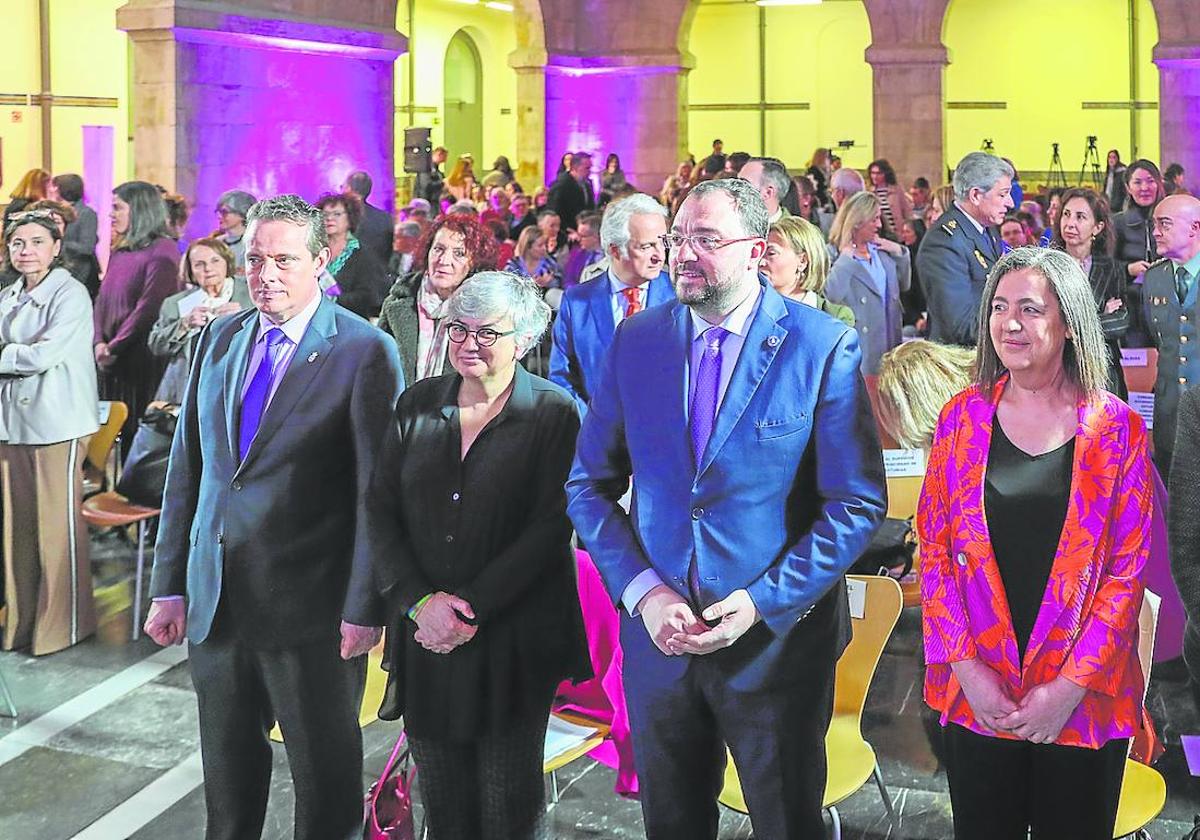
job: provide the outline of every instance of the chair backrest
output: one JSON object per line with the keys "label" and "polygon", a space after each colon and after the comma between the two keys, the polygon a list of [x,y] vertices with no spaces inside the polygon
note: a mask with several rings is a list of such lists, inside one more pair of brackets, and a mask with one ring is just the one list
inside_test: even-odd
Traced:
{"label": "chair backrest", "polygon": [[853,633],[851,641],[839,659],[836,670],[834,706],[835,714],[853,714],[860,717],[865,703],[867,693],[880,658],[898,620],[903,606],[901,588],[894,579],[884,576],[847,576],[847,580],[865,583],[866,591],[862,618],[852,618]]}
{"label": "chair backrest", "polygon": [[865,383],[882,448],[887,449],[899,448],[898,444],[886,430],[880,420],[878,389],[878,375],[868,374],[863,377]]}
{"label": "chair backrest", "polygon": [[1144,599],[1139,615],[1139,631],[1137,651],[1144,679],[1143,696],[1144,701],[1149,684],[1154,652],[1156,631],[1161,597],[1147,589],[1144,594]]}
{"label": "chair backrest", "polygon": [[97,432],[90,439],[87,452],[87,460],[99,471],[104,472],[108,457],[117,438],[129,415],[129,407],[122,401],[110,401],[108,405],[108,416]]}
{"label": "chair backrest", "polygon": [[1153,393],[1157,374],[1158,352],[1155,348],[1148,348],[1144,350],[1148,363],[1144,366],[1122,366],[1122,373],[1129,391],[1138,392]]}
{"label": "chair backrest", "polygon": [[887,517],[895,519],[908,519],[914,517],[924,478],[920,476],[904,476],[902,477],[890,477],[886,479],[888,498],[888,506]]}

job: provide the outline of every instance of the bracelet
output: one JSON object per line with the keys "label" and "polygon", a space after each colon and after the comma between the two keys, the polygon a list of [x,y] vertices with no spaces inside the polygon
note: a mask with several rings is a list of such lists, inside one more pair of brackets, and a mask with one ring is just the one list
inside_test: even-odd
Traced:
{"label": "bracelet", "polygon": [[419,599],[407,613],[407,615],[410,619],[415,620],[419,612],[432,597],[434,593],[429,593]]}

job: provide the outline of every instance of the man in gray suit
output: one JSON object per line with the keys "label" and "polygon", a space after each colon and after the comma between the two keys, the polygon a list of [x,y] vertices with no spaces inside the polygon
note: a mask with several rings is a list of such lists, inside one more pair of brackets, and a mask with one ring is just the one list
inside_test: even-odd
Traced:
{"label": "man in gray suit", "polygon": [[190,642],[189,657],[198,700],[209,839],[242,840],[261,836],[273,763],[267,733],[277,719],[283,732],[296,793],[296,840],[344,840],[358,835],[362,809],[362,750],[358,719],[368,651],[378,642],[385,615],[370,572],[378,546],[364,493],[403,381],[394,342],[365,321],[321,296],[317,281],[329,258],[320,212],[295,195],[259,201],[248,214],[247,275],[255,309],[215,319],[200,336],[173,444],[151,583],[152,605],[144,629],[160,645]]}

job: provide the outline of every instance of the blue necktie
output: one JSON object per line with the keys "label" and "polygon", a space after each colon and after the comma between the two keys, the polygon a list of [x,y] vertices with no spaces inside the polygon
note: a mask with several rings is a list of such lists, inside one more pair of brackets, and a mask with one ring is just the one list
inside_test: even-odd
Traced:
{"label": "blue necktie", "polygon": [[265,335],[266,349],[243,397],[239,433],[239,460],[244,461],[251,444],[258,430],[275,378],[279,349],[287,339],[282,330],[273,327]]}
{"label": "blue necktie", "polygon": [[[717,411],[722,363],[722,343],[729,334],[723,327],[715,326],[706,330],[702,337],[705,347],[695,375],[695,387],[690,405],[689,422],[691,440],[695,463],[698,471],[713,430]],[[698,613],[702,607],[697,558],[694,552],[688,566],[688,589]]]}

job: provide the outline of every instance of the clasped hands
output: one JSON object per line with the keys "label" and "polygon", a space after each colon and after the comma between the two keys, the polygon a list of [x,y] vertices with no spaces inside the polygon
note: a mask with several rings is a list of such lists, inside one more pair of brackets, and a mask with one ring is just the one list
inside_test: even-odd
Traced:
{"label": "clasped hands", "polygon": [[1086,689],[1061,676],[1032,688],[1019,702],[1013,699],[1002,677],[978,658],[952,663],[952,669],[961,686],[977,722],[993,732],[1006,732],[1033,743],[1052,743],[1056,741],[1063,727],[1086,693]]}
{"label": "clasped hands", "polygon": [[417,611],[413,618],[418,628],[413,638],[425,649],[433,653],[447,654],[473,638],[477,631],[477,626],[466,623],[462,618],[475,619],[473,608],[466,600],[445,592],[435,592]]}
{"label": "clasped hands", "polygon": [[[745,589],[736,590],[724,599],[709,606],[698,619],[688,602],[666,584],[659,584],[650,590],[638,604],[637,609],[655,646],[666,655],[704,655],[730,646],[749,630],[760,618],[751,596]],[[705,622],[720,622],[711,629]]]}

